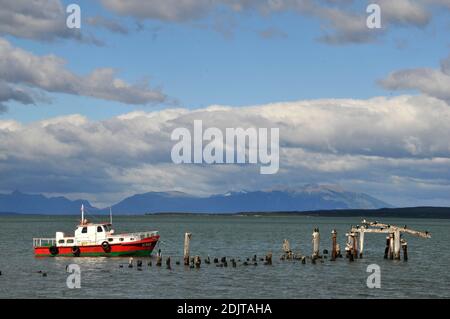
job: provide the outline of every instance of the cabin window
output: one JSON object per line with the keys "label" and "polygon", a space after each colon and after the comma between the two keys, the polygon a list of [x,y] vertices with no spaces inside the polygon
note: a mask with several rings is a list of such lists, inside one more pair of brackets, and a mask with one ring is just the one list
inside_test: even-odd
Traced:
{"label": "cabin window", "polygon": [[85,233],[87,233],[87,227],[83,227],[82,231],[83,235]]}
{"label": "cabin window", "polygon": [[64,244],[65,240],[64,242],[64,239],[62,239],[57,242],[60,244]]}
{"label": "cabin window", "polygon": [[124,238],[120,238],[119,241],[124,241]]}
{"label": "cabin window", "polygon": [[67,243],[70,244],[74,243],[74,240],[73,239],[69,239],[68,238]]}
{"label": "cabin window", "polygon": [[103,232],[103,230],[102,226],[98,226],[97,228],[97,232]]}
{"label": "cabin window", "polygon": [[111,242],[113,241],[113,238],[108,238],[108,241]]}

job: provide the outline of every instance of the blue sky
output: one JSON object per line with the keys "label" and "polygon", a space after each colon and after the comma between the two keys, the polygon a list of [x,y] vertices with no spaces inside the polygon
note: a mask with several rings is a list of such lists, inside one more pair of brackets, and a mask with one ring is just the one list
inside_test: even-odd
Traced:
{"label": "blue sky", "polygon": [[[450,3],[446,0],[357,1],[295,0],[240,1],[236,0],[162,1],[130,1],[126,6],[115,0],[81,1],[49,1],[47,9],[40,0],[31,5],[25,1],[1,1],[3,12],[0,17],[0,58],[5,61],[0,70],[0,130],[3,140],[0,144],[0,173],[4,177],[0,183],[0,193],[18,189],[34,193],[59,194],[73,198],[84,197],[101,204],[108,204],[130,193],[151,190],[191,190],[193,185],[179,183],[170,173],[174,170],[167,162],[150,168],[144,160],[164,157],[167,145],[152,154],[148,149],[118,164],[93,147],[88,147],[93,140],[104,144],[102,132],[114,124],[121,133],[127,123],[122,118],[132,117],[135,124],[150,128],[170,125],[167,119],[184,123],[185,112],[178,109],[197,110],[199,115],[212,104],[232,107],[224,122],[235,120],[251,106],[261,107],[270,104],[282,115],[294,104],[306,114],[297,114],[295,109],[279,121],[289,127],[303,116],[318,120],[317,126],[325,129],[315,134],[300,131],[318,144],[312,145],[300,136],[297,152],[304,152],[310,163],[325,161],[319,169],[300,159],[278,176],[262,180],[249,168],[248,182],[241,181],[231,172],[208,168],[199,173],[198,168],[184,167],[183,174],[201,174],[198,182],[206,185],[198,193],[227,191],[231,187],[248,189],[283,184],[293,186],[311,182],[339,184],[351,190],[364,191],[397,205],[420,204],[450,205],[450,181],[445,164],[449,158],[450,144],[430,145],[431,136],[448,141],[449,125],[432,122],[449,116],[450,76],[445,68],[450,52]],[[47,164],[54,159],[40,157],[35,149],[46,150],[45,141],[30,141],[30,137],[48,134],[47,123],[60,117],[58,132],[46,137],[57,141],[47,152],[70,151],[75,145],[82,154],[66,155],[63,160],[79,166],[80,156],[91,156],[97,178],[86,182],[92,186],[89,192],[77,186],[81,176],[72,169]],[[326,118],[347,118],[347,105],[357,105],[352,116],[355,126],[383,108],[373,109],[377,96],[393,107],[374,119],[367,145],[374,139],[380,143],[366,148],[358,144],[365,132],[340,132],[341,123],[331,123]],[[142,133],[133,142],[117,133],[116,144],[128,144],[132,152],[147,142],[150,150],[163,143],[164,136]],[[82,27],[78,32],[65,28],[65,6],[75,2],[81,6]],[[369,30],[365,25],[366,7],[371,1],[381,5],[382,30]],[[156,171],[173,182],[167,183],[136,181],[136,176],[149,170]],[[91,140],[65,141],[65,133],[81,126],[85,132],[93,129]],[[117,71],[99,79],[90,73],[100,68]],[[328,105],[336,105],[325,118],[319,117],[309,103],[328,113]],[[27,95],[34,103],[24,103],[24,99],[11,94],[11,88]],[[355,147],[349,150],[337,140],[340,133]],[[330,173],[329,167],[336,167],[348,161],[345,170]],[[390,118],[398,118],[398,131],[391,131]],[[119,78],[127,87],[119,92],[114,82]],[[41,165],[53,167],[40,177]],[[336,131],[335,136],[327,135],[327,125]],[[23,172],[23,167],[36,167],[36,171]],[[28,59],[35,61],[31,69],[26,68]],[[323,147],[320,143],[328,143],[328,149],[315,153]],[[56,64],[50,54],[66,64]],[[294,182],[291,169],[299,172]],[[82,174],[96,175],[87,169]],[[149,119],[147,124],[140,123],[142,118]],[[224,188],[210,186],[222,183]],[[426,110],[431,118],[421,115]],[[101,188],[108,183],[115,186]]]}
{"label": "blue sky", "polygon": [[[95,1],[79,1],[83,18],[100,15],[115,19],[132,31],[125,35],[91,27],[84,22],[81,31],[90,34],[104,42],[104,47],[59,39],[51,42],[37,42],[33,40],[8,37],[13,44],[39,55],[54,54],[65,59],[69,69],[78,74],[85,74],[97,67],[112,67],[119,70],[121,78],[131,82],[148,77],[152,84],[162,87],[171,100],[162,105],[144,106],[133,106],[64,94],[53,94],[54,102],[50,104],[44,103],[34,106],[14,104],[9,113],[1,116],[24,121],[32,121],[62,114],[81,113],[93,119],[103,119],[136,109],[149,109],[178,105],[190,108],[196,108],[216,104],[239,106],[305,99],[328,98],[367,98],[392,93],[380,87],[375,82],[396,69],[419,67],[437,67],[440,60],[448,54],[448,33],[435,31],[449,26],[448,15],[440,14],[425,28],[410,27],[396,28],[373,43],[359,44],[330,45],[317,40],[322,33],[319,19],[288,12],[262,16],[252,12],[240,13],[232,16],[233,25],[226,35],[213,29],[211,16],[187,23],[147,20],[140,21],[144,26],[144,30],[136,31],[136,20],[128,17],[116,17]],[[267,30],[276,30],[283,34],[264,39],[259,33]]]}

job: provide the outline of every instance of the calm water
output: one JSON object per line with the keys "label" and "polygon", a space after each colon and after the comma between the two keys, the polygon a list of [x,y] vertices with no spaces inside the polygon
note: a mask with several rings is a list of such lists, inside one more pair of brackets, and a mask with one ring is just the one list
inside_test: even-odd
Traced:
{"label": "calm water", "polygon": [[[383,260],[385,235],[367,234],[365,258],[350,263],[344,258],[337,261],[303,265],[299,262],[285,262],[279,261],[283,239],[289,239],[292,249],[303,254],[311,254],[311,234],[314,227],[319,227],[321,234],[321,249],[330,249],[330,233],[333,228],[338,229],[338,240],[343,249],[345,240],[344,235],[349,226],[360,222],[360,218],[274,217],[231,216],[150,216],[114,217],[116,232],[159,230],[162,239],[160,247],[164,256],[181,256],[185,231],[192,232],[191,255],[229,256],[243,259],[255,255],[262,256],[271,250],[274,254],[274,266],[243,266],[223,268],[202,264],[202,269],[191,269],[175,265],[179,257],[172,258],[172,271],[162,267],[148,267],[146,259],[142,271],[118,266],[127,263],[127,258],[33,258],[32,237],[53,237],[57,229],[71,234],[77,221],[77,216],[61,217],[37,216],[2,216],[0,222],[0,298],[175,298],[392,298],[450,298],[450,276],[448,272],[450,260],[450,220],[398,219],[383,218],[383,222],[402,225],[406,224],[411,228],[431,231],[433,238],[426,240],[408,236],[409,262]],[[65,266],[72,263],[80,264],[82,289],[67,289]],[[367,266],[373,262],[381,266],[381,289],[370,289],[366,287]],[[39,269],[48,273],[47,277],[40,276]]]}

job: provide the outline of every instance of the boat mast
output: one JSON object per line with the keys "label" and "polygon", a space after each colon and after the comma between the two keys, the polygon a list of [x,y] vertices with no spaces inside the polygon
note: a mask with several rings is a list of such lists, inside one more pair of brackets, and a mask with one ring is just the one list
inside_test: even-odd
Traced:
{"label": "boat mast", "polygon": [[82,204],[81,207],[81,224],[84,224],[84,204]]}
{"label": "boat mast", "polygon": [[112,209],[110,206],[110,223],[112,226]]}

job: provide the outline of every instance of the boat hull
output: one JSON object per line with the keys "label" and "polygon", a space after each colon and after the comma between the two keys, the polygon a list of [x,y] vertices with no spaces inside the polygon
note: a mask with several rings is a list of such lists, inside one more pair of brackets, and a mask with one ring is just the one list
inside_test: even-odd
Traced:
{"label": "boat hull", "polygon": [[106,249],[101,245],[70,246],[65,246],[53,247],[46,246],[34,248],[35,256],[38,257],[127,257],[131,256],[148,257],[150,256],[159,239],[159,235],[154,236],[137,241],[125,243],[112,244]]}

